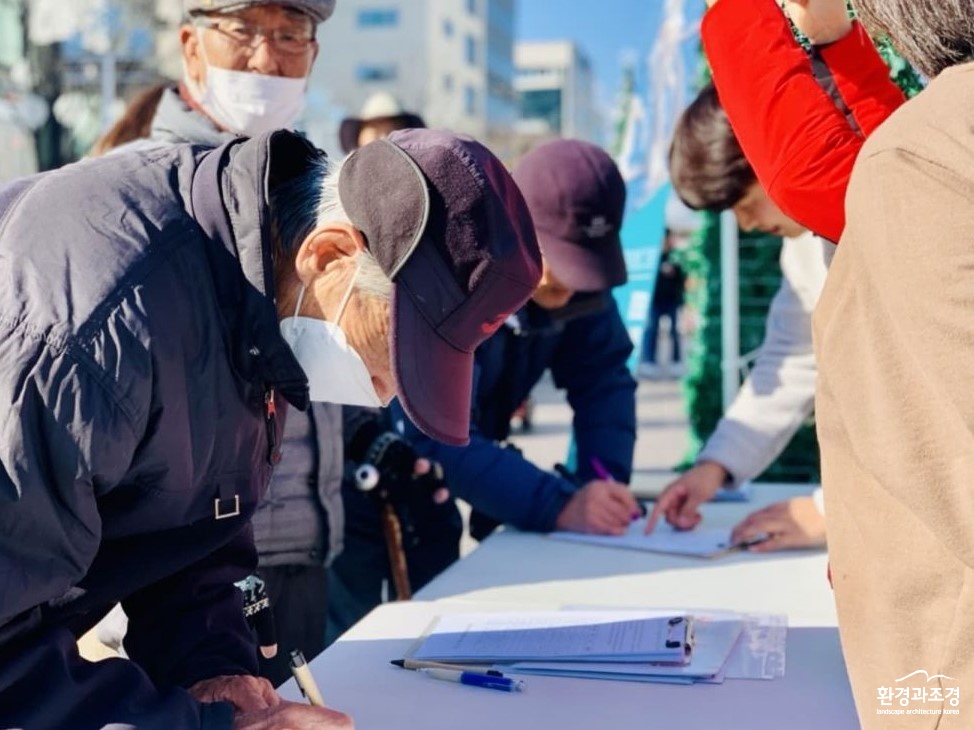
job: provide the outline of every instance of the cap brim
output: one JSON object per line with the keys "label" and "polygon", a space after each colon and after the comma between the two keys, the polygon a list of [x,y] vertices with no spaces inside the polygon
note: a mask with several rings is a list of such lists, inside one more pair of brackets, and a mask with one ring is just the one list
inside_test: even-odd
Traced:
{"label": "cap brim", "polygon": [[570,289],[580,292],[595,292],[613,288],[626,283],[628,276],[621,241],[616,235],[598,244],[598,252],[575,243],[551,236],[539,231],[538,238],[545,261],[556,279]]}
{"label": "cap brim", "polygon": [[453,348],[435,332],[415,306],[405,288],[396,286],[392,302],[392,339],[391,352],[399,399],[406,413],[418,428],[432,438],[452,446],[466,446],[469,441],[474,355]]}

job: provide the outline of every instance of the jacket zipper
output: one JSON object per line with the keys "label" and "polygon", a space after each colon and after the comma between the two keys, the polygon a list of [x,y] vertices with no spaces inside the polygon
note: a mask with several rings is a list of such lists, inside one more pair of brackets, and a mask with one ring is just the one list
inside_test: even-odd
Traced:
{"label": "jacket zipper", "polygon": [[265,423],[267,435],[268,447],[268,453],[267,460],[269,465],[275,466],[279,464],[281,460],[281,454],[278,448],[277,423],[277,413],[275,399],[274,400],[275,393],[273,388],[269,388],[265,394]]}

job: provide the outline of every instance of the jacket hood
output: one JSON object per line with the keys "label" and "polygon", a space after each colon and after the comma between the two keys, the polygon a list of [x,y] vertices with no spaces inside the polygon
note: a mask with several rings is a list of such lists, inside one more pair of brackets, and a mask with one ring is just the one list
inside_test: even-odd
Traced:
{"label": "jacket hood", "polygon": [[210,255],[216,272],[225,264],[218,259],[229,257],[235,259],[244,276],[246,286],[237,278],[215,277],[221,300],[229,304],[226,314],[234,329],[247,328],[253,333],[251,338],[234,338],[238,342],[256,341],[265,344],[262,350],[237,353],[237,361],[252,362],[261,377],[275,383],[290,403],[303,411],[310,403],[306,376],[280,333],[271,249],[272,233],[270,210],[270,184],[285,181],[304,172],[320,152],[302,137],[287,131],[276,131],[248,139],[233,139],[203,156],[194,176],[191,197],[192,212],[207,238],[217,244]]}

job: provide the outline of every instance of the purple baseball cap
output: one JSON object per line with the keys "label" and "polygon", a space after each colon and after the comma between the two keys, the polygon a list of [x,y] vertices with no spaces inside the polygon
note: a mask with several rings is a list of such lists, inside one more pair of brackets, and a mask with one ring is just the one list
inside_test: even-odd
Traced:
{"label": "purple baseball cap", "polygon": [[519,161],[512,174],[523,194],[534,222],[540,246],[552,274],[564,285],[578,292],[602,291],[626,283],[627,274],[620,236],[625,208],[626,188],[620,172],[611,157],[601,147],[578,140],[556,140],[538,145]]}
{"label": "purple baseball cap", "polygon": [[541,276],[541,259],[533,224],[521,193],[501,162],[488,149],[469,137],[426,129],[403,130],[358,149],[346,159],[339,176],[339,197],[351,223],[363,233],[370,251],[394,284],[391,337],[393,368],[401,403],[412,421],[428,435],[450,445],[468,444],[474,350],[532,295]]}

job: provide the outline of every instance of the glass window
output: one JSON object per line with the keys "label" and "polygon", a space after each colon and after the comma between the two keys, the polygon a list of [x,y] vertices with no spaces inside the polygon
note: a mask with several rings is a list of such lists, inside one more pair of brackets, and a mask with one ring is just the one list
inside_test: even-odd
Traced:
{"label": "glass window", "polygon": [[466,60],[469,65],[477,65],[477,43],[475,38],[469,35],[465,38],[465,54]]}
{"label": "glass window", "polygon": [[366,64],[360,64],[356,70],[356,80],[366,82],[390,81],[396,79],[398,75],[397,67],[393,64],[380,65]]}
{"label": "glass window", "polygon": [[525,91],[520,94],[521,110],[521,118],[526,119],[543,120],[552,131],[560,132],[562,124],[562,92],[558,89],[542,89],[544,90]]}
{"label": "glass window", "polygon": [[464,90],[464,106],[466,115],[471,116],[475,116],[477,112],[477,97],[475,89],[467,85]]}
{"label": "glass window", "polygon": [[469,14],[477,14],[477,0],[466,0],[466,9]]}
{"label": "glass window", "polygon": [[399,12],[397,8],[363,8],[358,11],[357,20],[358,27],[365,28],[393,27],[399,24]]}
{"label": "glass window", "polygon": [[447,92],[452,92],[454,85],[453,76],[448,74],[443,77],[443,90]]}
{"label": "glass window", "polygon": [[452,38],[454,33],[454,27],[452,22],[449,18],[444,19],[442,24],[443,32],[444,37],[448,38]]}

